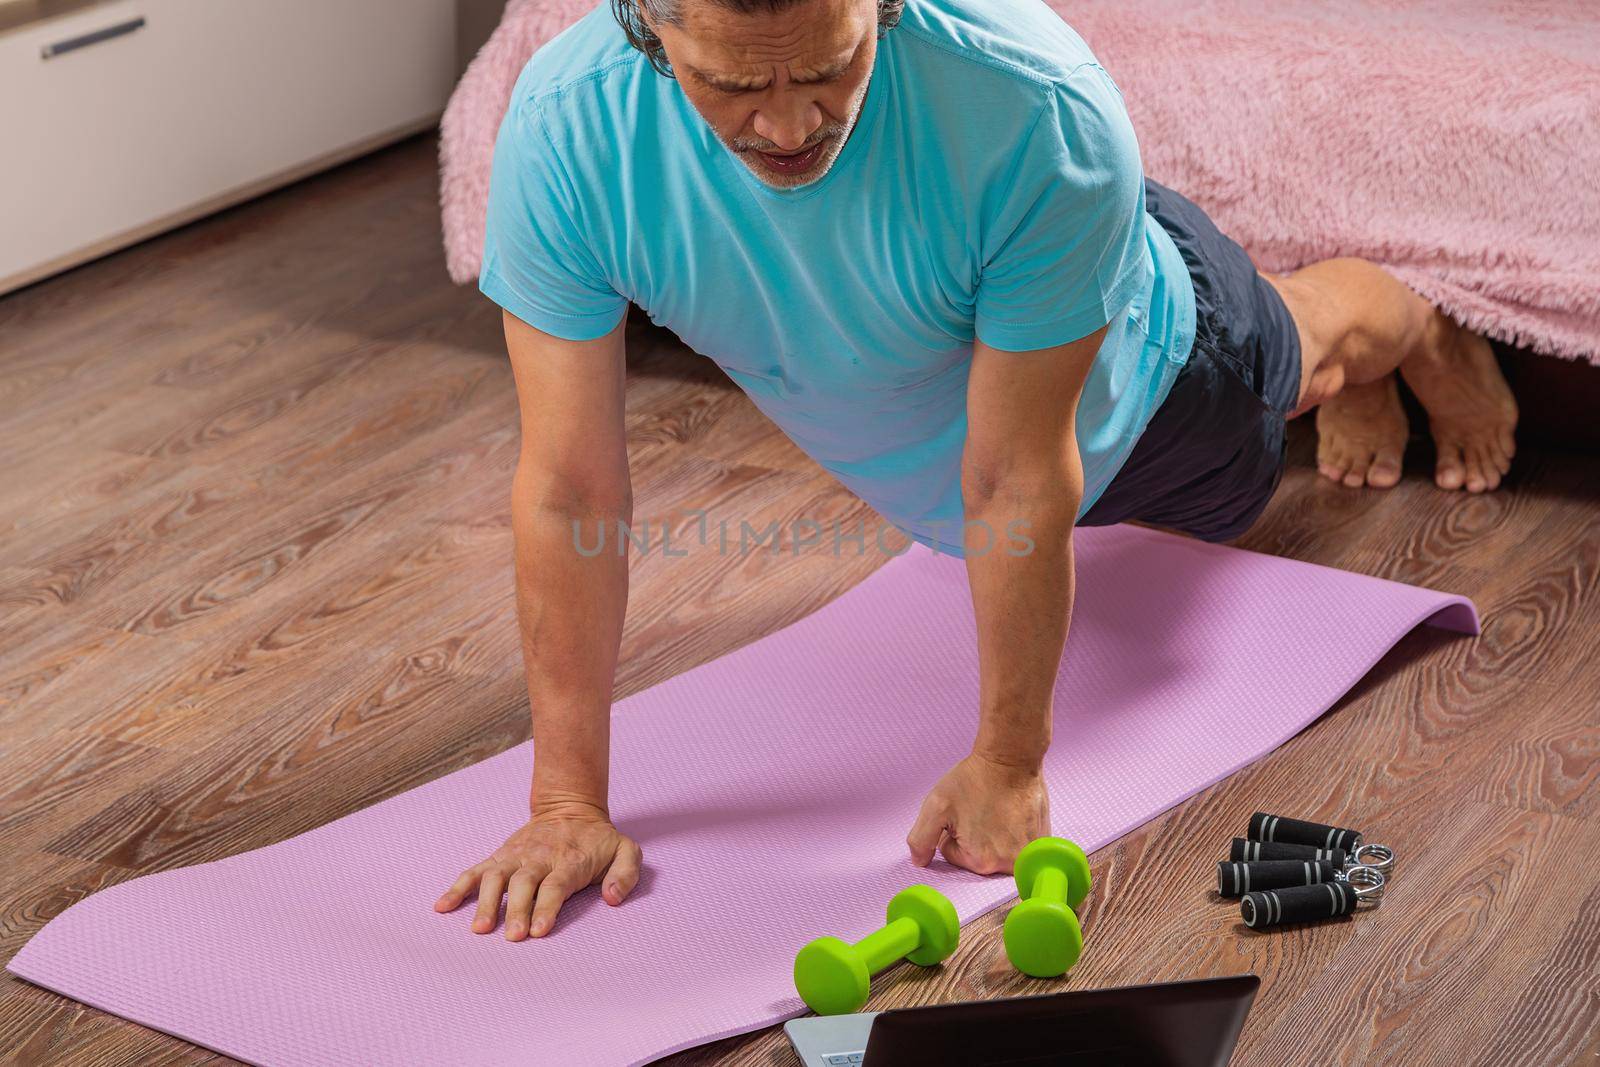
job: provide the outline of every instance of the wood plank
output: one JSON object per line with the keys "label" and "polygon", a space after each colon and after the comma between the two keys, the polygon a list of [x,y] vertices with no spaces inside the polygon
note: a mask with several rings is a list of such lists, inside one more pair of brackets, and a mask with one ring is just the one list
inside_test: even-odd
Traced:
{"label": "wood plank", "polygon": [[[1424,1048],[1433,1062],[1463,1062],[1502,1035],[1504,1017],[1520,990],[1504,978],[1534,969],[1557,952],[1590,888],[1580,880],[1553,880],[1543,873],[1553,860],[1600,846],[1600,827],[1585,822],[1475,805],[1457,805],[1447,827],[1405,872],[1377,911],[1348,920],[1353,935],[1267,1035],[1257,1031],[1242,1063],[1368,1063],[1390,1058],[1398,1048]],[[1562,1062],[1583,1037],[1582,1014],[1560,1018],[1560,1007],[1573,1002],[1564,997],[1524,1007],[1531,1023],[1555,1021],[1558,1027],[1529,1026],[1514,1041],[1517,1061]],[[1566,978],[1593,986],[1594,977],[1573,973],[1570,955],[1561,971]],[[1399,923],[1381,912],[1398,904],[1405,908]]]}
{"label": "wood plank", "polygon": [[0,645],[0,745],[8,749],[24,738],[50,735],[66,727],[86,723],[134,698],[168,669],[168,656],[187,658],[194,648],[172,639],[158,644],[149,637],[111,630],[85,623],[60,607],[44,607],[13,618],[5,623],[6,641]]}

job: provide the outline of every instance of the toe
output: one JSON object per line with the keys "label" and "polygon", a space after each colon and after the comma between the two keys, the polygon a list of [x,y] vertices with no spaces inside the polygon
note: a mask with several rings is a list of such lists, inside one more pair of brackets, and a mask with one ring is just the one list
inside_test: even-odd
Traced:
{"label": "toe", "polygon": [[1514,442],[1511,443],[1511,448],[1506,447],[1509,435],[1504,435],[1496,438],[1493,449],[1493,456],[1496,467],[1502,476],[1508,473],[1511,465],[1511,460],[1514,450]]}
{"label": "toe", "polygon": [[1397,484],[1400,479],[1402,468],[1402,455],[1397,449],[1384,448],[1379,450],[1369,470],[1367,477],[1368,484],[1380,488],[1390,488]]}
{"label": "toe", "polygon": [[1319,456],[1318,467],[1320,473],[1334,482],[1342,482],[1349,465],[1348,459],[1343,450],[1337,446],[1329,446],[1325,452]]}
{"label": "toe", "polygon": [[1463,450],[1466,469],[1465,484],[1467,491],[1474,494],[1483,492],[1489,488],[1483,449],[1477,443],[1469,443]]}
{"label": "toe", "polygon": [[1448,490],[1455,490],[1462,487],[1466,473],[1460,446],[1453,442],[1438,442],[1437,447],[1438,455],[1436,465],[1436,484],[1441,488]]}
{"label": "toe", "polygon": [[1510,426],[1501,429],[1498,435],[1500,451],[1508,462],[1516,454],[1516,447],[1514,431]]}
{"label": "toe", "polygon": [[1323,476],[1337,482],[1342,480],[1346,467],[1339,462],[1341,450],[1331,435],[1324,433],[1319,435],[1317,458],[1318,471]]}
{"label": "toe", "polygon": [[1501,453],[1497,437],[1491,435],[1479,443],[1486,471],[1490,472],[1501,473],[1503,469],[1502,465],[1504,458]]}
{"label": "toe", "polygon": [[1502,479],[1502,473],[1497,463],[1492,442],[1486,442],[1480,448],[1480,471],[1486,491],[1492,491],[1498,488]]}
{"label": "toe", "polygon": [[1495,488],[1509,470],[1510,462],[1500,449],[1498,441],[1492,440],[1485,444],[1484,448],[1486,465],[1486,473],[1490,476],[1491,488]]}
{"label": "toe", "polygon": [[1355,488],[1363,487],[1367,481],[1367,474],[1371,461],[1371,454],[1367,452],[1361,452],[1354,457],[1343,478],[1343,483],[1346,487]]}

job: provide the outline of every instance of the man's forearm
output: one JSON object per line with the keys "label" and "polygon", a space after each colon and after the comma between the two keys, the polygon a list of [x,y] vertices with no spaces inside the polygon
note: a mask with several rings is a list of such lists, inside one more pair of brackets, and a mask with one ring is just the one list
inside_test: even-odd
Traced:
{"label": "man's forearm", "polygon": [[[584,504],[552,498],[520,477],[512,493],[517,604],[536,755],[531,797],[535,811],[575,803],[607,808],[610,706],[627,595],[627,557],[616,551],[616,523],[629,520],[629,505],[623,500]],[[605,550],[593,553],[598,524],[606,531]],[[585,551],[580,553],[573,524],[579,523]]]}
{"label": "man's forearm", "polygon": [[[1071,535],[1082,490],[1069,474],[997,487],[969,512],[968,570],[976,615],[980,669],[980,720],[973,752],[991,761],[1037,771],[1051,742],[1052,693],[1070,621],[1074,584]],[[1008,545],[1005,532],[1012,525],[1032,541],[1031,550],[1018,554],[1017,545]],[[986,530],[994,532],[989,550],[980,551]]]}

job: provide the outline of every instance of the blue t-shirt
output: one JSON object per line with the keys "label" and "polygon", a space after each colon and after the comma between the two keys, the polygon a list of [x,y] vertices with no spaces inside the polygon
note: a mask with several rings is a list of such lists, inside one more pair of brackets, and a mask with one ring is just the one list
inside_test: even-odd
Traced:
{"label": "blue t-shirt", "polygon": [[961,459],[966,431],[966,393],[973,338],[1008,352],[1049,348],[1110,327],[1085,384],[1075,423],[1086,481],[1081,518],[1121,466],[1190,353],[1195,317],[1192,283],[1171,237],[1145,212],[1140,154],[1120,93],[1083,41],[1040,0],[907,0],[901,22],[882,38],[856,127],[824,177],[791,190],[766,186],[726,149],[674,81],[657,73],[601,5],[537,51],[516,84],[496,145],[480,289],[494,301],[537,329],[572,340],[595,339],[617,326],[631,300],[697,352],[714,360],[797,445],[892,523],[938,550],[962,555]]}

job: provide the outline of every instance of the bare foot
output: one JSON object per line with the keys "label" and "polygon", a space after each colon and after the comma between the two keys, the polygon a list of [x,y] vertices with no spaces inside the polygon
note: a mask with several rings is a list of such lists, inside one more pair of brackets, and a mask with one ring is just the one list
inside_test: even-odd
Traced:
{"label": "bare foot", "polygon": [[1358,385],[1350,384],[1316,408],[1316,424],[1319,436],[1317,463],[1322,475],[1351,488],[1367,485],[1379,488],[1393,487],[1400,480],[1402,459],[1409,434],[1409,426],[1399,395],[1397,381],[1392,373],[1377,381]]}
{"label": "bare foot", "polygon": [[1509,469],[1515,451],[1514,430],[1518,416],[1517,404],[1487,341],[1439,313],[1435,315],[1421,349],[1401,363],[1399,370],[1429,415],[1430,431],[1437,445],[1436,485],[1449,490],[1464,488],[1475,493],[1496,489]]}

